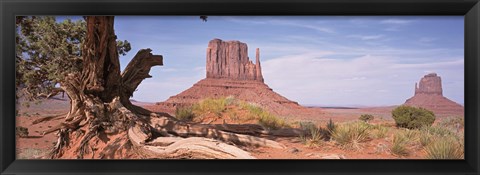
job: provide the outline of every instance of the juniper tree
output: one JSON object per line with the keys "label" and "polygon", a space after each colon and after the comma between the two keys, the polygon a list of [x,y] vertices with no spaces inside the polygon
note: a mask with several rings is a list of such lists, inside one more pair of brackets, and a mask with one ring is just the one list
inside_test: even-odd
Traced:
{"label": "juniper tree", "polygon": [[[58,22],[54,16],[19,16],[16,21],[16,79],[17,90],[28,100],[32,101],[41,98],[47,98],[52,96],[61,91],[60,83],[69,73],[82,71],[82,53],[81,48],[86,32],[86,22],[82,19],[74,21],[68,19]],[[118,53],[124,55],[131,50],[130,42],[117,40],[117,49]]]}
{"label": "juniper tree", "polygon": [[[282,148],[281,144],[270,140],[231,132],[232,125],[226,130],[215,129],[215,126],[181,122],[165,113],[156,113],[132,104],[129,100],[135,90],[145,78],[150,78],[149,72],[152,66],[163,65],[163,57],[159,55],[153,55],[150,49],[142,49],[135,55],[122,72],[120,71],[119,52],[119,47],[114,30],[114,16],[85,16],[85,24],[79,24],[87,29],[83,33],[80,29],[72,31],[79,40],[73,40],[67,36],[64,45],[55,42],[45,43],[51,39],[66,35],[61,33],[65,29],[61,27],[62,22],[57,29],[33,29],[29,27],[38,27],[28,22],[29,18],[19,20],[23,26],[19,30],[32,34],[29,30],[39,30],[33,33],[32,40],[26,40],[19,35],[20,48],[39,58],[35,61],[24,61],[32,58],[24,59],[18,58],[27,69],[18,69],[23,74],[19,77],[32,77],[48,81],[22,82],[27,85],[36,84],[42,87],[52,87],[54,83],[59,83],[61,88],[68,94],[71,107],[63,122],[42,132],[43,135],[56,132],[58,138],[51,153],[51,158],[130,158],[138,154],[142,157],[155,158],[253,158],[248,152],[223,142],[245,145],[259,145]],[[51,36],[41,36],[43,31],[56,30],[61,34],[51,34]],[[53,77],[36,74],[51,72],[58,76]],[[65,67],[70,70],[55,70],[49,66],[56,68]],[[56,25],[55,20],[51,19],[46,21],[52,25]],[[41,28],[45,28],[49,25],[40,22]],[[37,41],[38,45],[32,45],[31,41]],[[62,57],[66,57],[68,61],[63,62]],[[44,37],[44,41],[40,41],[39,37]],[[73,26],[67,21],[65,25]],[[56,46],[67,46],[60,49]],[[37,47],[43,47],[38,51]],[[49,63],[58,65],[48,65]]]}

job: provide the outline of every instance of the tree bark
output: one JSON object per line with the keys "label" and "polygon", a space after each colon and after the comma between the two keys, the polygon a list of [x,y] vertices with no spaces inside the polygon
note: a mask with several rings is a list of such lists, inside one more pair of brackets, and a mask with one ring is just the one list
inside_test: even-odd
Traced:
{"label": "tree bark", "polygon": [[149,115],[151,112],[140,107],[133,105],[130,101],[130,97],[132,97],[134,92],[142,81],[146,78],[150,78],[153,77],[149,74],[151,67],[156,66],[163,66],[163,57],[160,55],[155,55],[151,54],[152,49],[143,49],[139,51],[129,63],[123,72],[121,76],[122,87],[121,96],[121,103],[125,106],[130,110],[143,115]]}
{"label": "tree bark", "polygon": [[90,94],[100,98],[103,102],[110,102],[115,97],[119,95],[120,84],[121,82],[119,57],[117,52],[116,41],[117,38],[114,32],[114,16],[86,16],[87,30],[85,44],[82,50],[83,56],[83,66],[81,78],[83,89],[87,95]]}

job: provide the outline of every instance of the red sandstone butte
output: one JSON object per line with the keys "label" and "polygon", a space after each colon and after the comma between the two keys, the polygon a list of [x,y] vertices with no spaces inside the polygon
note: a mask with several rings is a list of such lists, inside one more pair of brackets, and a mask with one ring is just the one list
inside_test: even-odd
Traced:
{"label": "red sandstone butte", "polygon": [[173,109],[180,106],[187,106],[206,98],[216,98],[232,96],[241,100],[257,104],[265,108],[269,111],[275,114],[285,116],[293,116],[306,109],[298,104],[297,102],[291,101],[275,92],[265,84],[262,74],[260,62],[260,50],[256,48],[256,63],[254,64],[249,60],[248,53],[248,48],[246,44],[239,41],[223,41],[219,39],[214,39],[209,42],[206,52],[206,78],[201,80],[188,89],[176,95],[171,97],[165,101],[156,104],[167,109]]}
{"label": "red sandstone butte", "polygon": [[464,107],[461,105],[443,96],[443,92],[441,80],[441,77],[435,73],[430,73],[421,78],[420,82],[415,84],[415,92],[414,96],[406,100],[405,105],[420,107],[425,108],[432,111],[437,115],[455,115],[464,116]]}
{"label": "red sandstone butte", "polygon": [[256,49],[256,64],[254,64],[249,60],[248,53],[248,49],[247,44],[243,43],[239,41],[223,41],[219,39],[214,39],[209,42],[207,50],[206,65],[206,70],[207,78],[227,78],[235,80],[255,80],[263,82],[263,77],[261,71],[259,56],[259,48]]}

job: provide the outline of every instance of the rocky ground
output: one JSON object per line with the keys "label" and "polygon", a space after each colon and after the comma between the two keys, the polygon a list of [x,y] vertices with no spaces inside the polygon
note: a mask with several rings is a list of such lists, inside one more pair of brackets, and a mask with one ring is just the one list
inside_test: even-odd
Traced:
{"label": "rocky ground", "polygon": [[[255,157],[261,159],[399,159],[421,159],[425,157],[425,152],[417,145],[409,145],[410,155],[400,157],[390,153],[389,148],[391,145],[392,136],[395,129],[389,131],[385,138],[373,139],[361,144],[359,149],[344,149],[331,140],[315,146],[308,146],[301,142],[300,137],[287,137],[269,138],[285,145],[287,148],[283,149],[267,148],[261,147],[257,148],[253,147],[242,147]],[[54,126],[63,120],[63,116],[67,113],[69,104],[67,99],[60,97],[47,100],[39,104],[30,104],[30,108],[20,107],[19,114],[16,118],[17,126],[28,128],[28,137],[17,137],[17,157],[30,159],[41,158],[52,147],[56,140],[55,134],[51,134],[41,137],[40,132]],[[309,121],[323,126],[330,118],[336,123],[352,121],[358,121],[358,117],[362,114],[372,114],[376,118],[370,123],[379,124],[395,128],[393,119],[390,117],[390,113],[394,106],[388,107],[354,108],[312,108],[313,111],[319,111],[317,116],[312,118],[310,114],[304,116],[300,115],[296,118],[291,116],[284,118],[291,123],[298,121]],[[149,103],[133,102],[154,111],[161,111],[156,104]],[[440,116],[438,121],[447,116]],[[221,123],[219,120],[214,123]],[[40,122],[43,118],[45,121]],[[31,124],[37,122],[37,124]]]}

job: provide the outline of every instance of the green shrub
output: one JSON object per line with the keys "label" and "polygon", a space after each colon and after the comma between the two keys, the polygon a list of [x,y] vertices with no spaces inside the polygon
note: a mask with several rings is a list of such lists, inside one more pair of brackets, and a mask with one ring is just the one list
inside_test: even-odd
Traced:
{"label": "green shrub", "polygon": [[430,159],[462,159],[464,156],[464,151],[463,144],[458,142],[454,137],[436,137],[432,143],[427,145],[425,148],[426,153],[427,153],[426,157]]}
{"label": "green shrub", "polygon": [[409,106],[405,106],[403,105],[396,108],[392,111],[392,116],[397,126],[400,127],[412,129],[420,128],[426,126],[430,126],[434,123],[435,119],[435,117],[434,113],[430,111],[423,108],[418,108]]}
{"label": "green shrub", "polygon": [[362,124],[362,123],[355,122],[353,123],[346,123],[336,127],[331,136],[334,141],[338,144],[345,148],[350,149],[359,149],[360,147],[360,143],[364,142],[370,139],[369,136],[369,125]]}
{"label": "green shrub", "polygon": [[409,154],[409,152],[406,146],[407,146],[409,140],[408,139],[403,133],[397,133],[393,136],[392,145],[390,149],[392,154],[399,156],[408,156]]}
{"label": "green shrub", "polygon": [[191,121],[195,118],[195,114],[193,112],[191,107],[177,107],[175,113],[175,118],[176,118],[183,121]]}
{"label": "green shrub", "polygon": [[368,122],[374,119],[374,116],[370,114],[362,114],[359,119],[360,120],[366,122]]}

